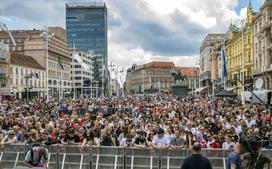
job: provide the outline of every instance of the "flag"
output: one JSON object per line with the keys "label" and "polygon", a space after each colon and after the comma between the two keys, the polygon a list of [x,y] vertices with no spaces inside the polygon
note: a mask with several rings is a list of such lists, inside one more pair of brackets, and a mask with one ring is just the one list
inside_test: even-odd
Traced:
{"label": "flag", "polygon": [[63,71],[64,69],[64,67],[62,63],[59,63],[60,66]]}
{"label": "flag", "polygon": [[224,48],[222,51],[223,63],[223,76],[226,77],[228,76],[227,67],[226,56]]}
{"label": "flag", "polygon": [[39,79],[39,73],[37,72],[35,72],[34,76],[38,79]]}
{"label": "flag", "polygon": [[89,66],[83,62],[83,61],[79,55],[80,54],[75,53],[74,55],[73,53],[73,56],[80,65],[82,66],[85,71],[89,71]]}

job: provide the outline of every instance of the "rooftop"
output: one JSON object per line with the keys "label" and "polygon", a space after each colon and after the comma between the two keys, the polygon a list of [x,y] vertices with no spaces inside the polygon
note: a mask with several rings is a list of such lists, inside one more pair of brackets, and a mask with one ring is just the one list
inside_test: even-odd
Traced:
{"label": "rooftop", "polygon": [[183,75],[190,77],[195,76],[199,76],[199,68],[189,67],[179,67],[178,69],[182,76]]}
{"label": "rooftop", "polygon": [[66,3],[66,8],[89,8],[100,7],[104,7],[105,5],[106,4],[102,1],[96,1],[92,2],[74,2]]}
{"label": "rooftop", "polygon": [[25,67],[44,70],[46,69],[42,67],[33,57],[17,53],[13,52],[10,52],[10,60],[11,64],[20,66]]}
{"label": "rooftop", "polygon": [[152,61],[154,62],[150,62],[143,65],[144,68],[175,68],[175,64],[172,62],[157,61]]}

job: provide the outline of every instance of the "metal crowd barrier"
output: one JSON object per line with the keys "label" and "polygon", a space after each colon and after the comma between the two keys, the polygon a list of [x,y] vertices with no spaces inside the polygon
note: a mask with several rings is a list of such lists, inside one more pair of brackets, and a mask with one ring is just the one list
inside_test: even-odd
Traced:
{"label": "metal crowd barrier", "polygon": [[[179,149],[171,149],[162,151],[151,149],[126,148],[118,147],[87,147],[83,148],[79,146],[73,146],[55,145],[47,147],[49,152],[48,169],[177,169],[181,167],[181,165],[185,158],[191,154],[191,150]],[[22,164],[26,154],[30,150],[30,145],[17,144],[12,145],[6,145],[0,149],[0,169],[11,169]],[[230,150],[214,149],[203,149],[202,154],[210,160],[214,169],[226,169],[226,160],[228,155],[231,151]],[[268,157],[272,157],[272,150],[262,150],[262,153],[266,154]],[[267,165],[265,169],[269,169]]]}

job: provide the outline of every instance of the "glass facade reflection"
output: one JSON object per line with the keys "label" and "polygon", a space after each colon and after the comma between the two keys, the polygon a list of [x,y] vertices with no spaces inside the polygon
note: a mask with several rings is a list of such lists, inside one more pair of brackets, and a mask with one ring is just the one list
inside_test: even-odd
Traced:
{"label": "glass facade reflection", "polygon": [[107,45],[107,11],[106,4],[102,2],[92,2],[88,3],[70,3],[66,4],[66,28],[69,47],[72,48],[75,46],[75,48],[94,55],[95,59],[95,65],[94,70],[95,68],[94,76],[95,80],[99,81],[100,86],[104,83],[104,89],[107,82],[107,64],[108,60]]}

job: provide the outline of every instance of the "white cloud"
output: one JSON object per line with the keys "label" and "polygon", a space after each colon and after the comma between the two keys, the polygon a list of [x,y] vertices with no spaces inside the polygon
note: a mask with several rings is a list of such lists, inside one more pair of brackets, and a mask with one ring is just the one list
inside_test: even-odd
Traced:
{"label": "white cloud", "polygon": [[[120,67],[126,68],[134,63],[141,64],[154,60],[164,60],[173,61],[178,66],[194,66],[197,60],[198,50],[202,40],[209,33],[225,33],[231,21],[235,22],[240,18],[245,18],[246,9],[242,9],[238,15],[235,11],[235,7],[239,4],[239,0],[107,0],[109,20],[109,44],[108,48],[109,60]],[[5,13],[8,16],[1,17],[14,28],[20,29],[22,25],[28,28],[39,27],[45,25],[56,26],[65,26],[65,2],[69,0],[60,0],[56,1],[50,0],[30,0],[26,1],[16,0],[2,0],[0,10],[6,10]],[[13,9],[15,3],[19,7]],[[261,3],[263,0],[255,0]]]}
{"label": "white cloud", "polygon": [[239,19],[241,20],[245,20],[246,19],[247,11],[247,7],[243,8],[242,8],[240,12]]}

